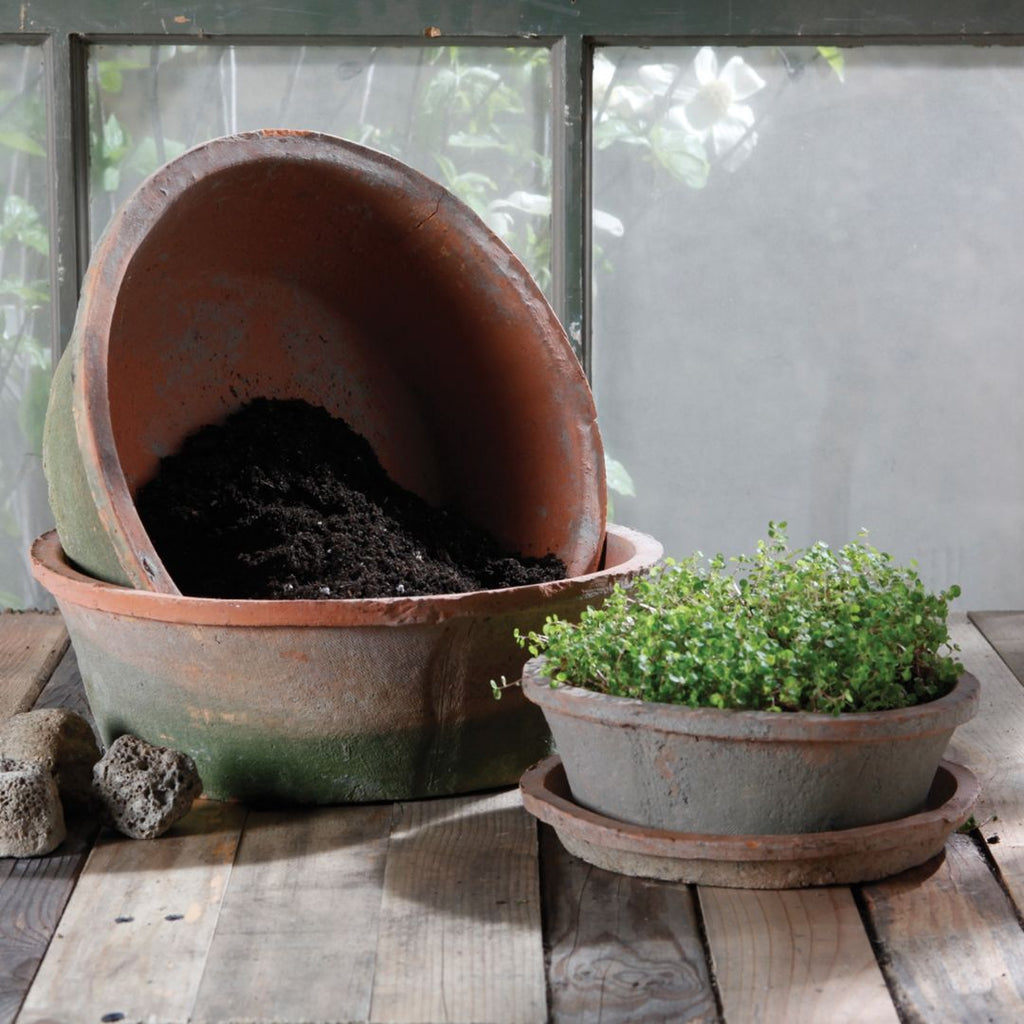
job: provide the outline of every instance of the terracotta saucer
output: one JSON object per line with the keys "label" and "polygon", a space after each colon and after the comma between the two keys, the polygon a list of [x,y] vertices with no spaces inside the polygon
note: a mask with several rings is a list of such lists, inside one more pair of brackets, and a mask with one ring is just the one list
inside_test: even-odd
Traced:
{"label": "terracotta saucer", "polygon": [[967,820],[980,791],[976,776],[964,766],[942,760],[923,811],[900,819],[846,830],[795,835],[720,835],[671,832],[648,828],[602,816],[573,802],[560,758],[554,754],[527,770],[520,782],[524,805],[533,816],[553,826],[562,844],[571,853],[600,868],[634,876],[726,887],[776,889],[873,881],[917,866],[940,852],[950,834]]}

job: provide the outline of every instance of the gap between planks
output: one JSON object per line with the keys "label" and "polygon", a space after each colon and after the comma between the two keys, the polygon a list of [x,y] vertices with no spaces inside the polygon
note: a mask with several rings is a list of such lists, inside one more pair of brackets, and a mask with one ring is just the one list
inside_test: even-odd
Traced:
{"label": "gap between planks", "polygon": [[95,838],[97,827],[92,823],[79,819],[68,822],[68,836],[55,853],[47,857],[0,861],[0,1017],[0,1024],[9,1024],[14,1020],[33,981]]}
{"label": "gap between planks", "polygon": [[251,812],[248,816],[207,958],[191,1019],[197,1024],[236,1020],[368,1020],[372,988],[382,886],[392,812],[391,806],[380,806]]}
{"label": "gap between planks", "polygon": [[594,867],[567,853],[549,826],[540,826],[543,895],[550,962],[551,1021],[555,1022],[600,1022],[604,1024],[663,1021],[683,1024],[715,1021],[718,1016],[715,995],[708,969],[692,887],[620,875]]}
{"label": "gap between planks", "polygon": [[1022,684],[1024,684],[1024,611],[1014,612],[969,612],[969,620],[974,625],[997,652],[1009,669]]}
{"label": "gap between planks", "polygon": [[240,806],[200,802],[170,834],[153,841],[129,840],[107,833],[96,843],[79,878],[17,1020],[23,1022],[126,1020],[188,1021],[234,857],[245,812]]}
{"label": "gap between planks", "polygon": [[[45,858],[0,859],[0,1024],[9,1024],[13,1021],[34,978],[97,832],[94,823],[71,819],[68,823],[68,836],[57,851]],[[57,614],[33,612],[0,614],[0,718],[41,706],[55,706],[45,702],[55,678],[69,659],[74,663],[63,622]]]}
{"label": "gap between planks", "polygon": [[1021,1020],[1024,1006],[1024,935],[1011,902],[970,836],[955,835],[947,842],[945,854],[898,876],[864,887],[863,895],[896,1001],[906,1020],[972,1024],[979,1021],[1010,1022]]}
{"label": "gap between planks", "polygon": [[893,999],[907,1020],[1015,1020],[1024,1001],[1024,936],[1017,921],[1024,887],[1024,690],[975,627],[961,615],[951,617],[951,631],[966,668],[980,678],[983,698],[977,718],[958,729],[948,755],[972,768],[981,779],[984,792],[978,816],[999,819],[986,824],[983,835],[1000,834],[1000,843],[989,848],[1016,907],[969,838],[954,835],[947,845],[947,855],[894,879],[864,887],[864,904],[886,971],[884,982],[851,892],[842,888],[767,893],[704,888],[698,890],[725,1016],[728,1021],[827,1021],[896,1020]]}
{"label": "gap between planks", "polygon": [[[951,635],[961,649],[959,657],[967,669],[978,677],[981,687],[980,707],[976,717],[956,730],[947,756],[968,766],[980,778],[981,796],[974,812],[984,839],[996,838],[989,851],[1018,910],[1024,912],[1024,689],[998,654],[974,625],[961,616],[951,617]],[[1019,621],[1024,630],[1024,616]]]}
{"label": "gap between planks", "polygon": [[17,1022],[100,1020],[106,1014],[124,1014],[123,1020],[231,1021],[490,1021],[499,1024],[538,1024],[546,1019],[546,984],[541,933],[535,826],[514,790],[505,792],[402,804],[247,813],[238,806],[203,802],[168,836],[147,843],[106,836],[93,848]]}
{"label": "gap between planks", "polygon": [[[61,857],[47,860],[43,874],[68,874],[64,894],[34,935],[34,958],[21,966],[36,975],[17,1021],[76,1021],[123,1013],[123,1019],[295,1021],[368,1020],[373,1010],[379,1020],[434,1021],[439,1003],[448,1020],[545,1021],[546,983],[541,934],[536,829],[515,791],[504,792],[404,804],[249,813],[239,806],[202,802],[166,837],[146,843],[105,835],[93,849],[58,926],[56,920],[88,851],[90,836],[72,852],[73,871]],[[35,706],[69,706],[88,714],[73,652],[69,648]],[[39,693],[60,652],[53,652],[28,688],[20,688],[20,706]],[[13,976],[9,1018],[16,1012],[30,978]],[[37,644],[39,624],[60,624],[53,616],[17,617],[34,631],[28,644]],[[15,894],[39,903],[21,883]]]}
{"label": "gap between planks", "polygon": [[371,1015],[375,1024],[418,1024],[422,1022],[488,1022],[492,1024],[540,1024],[547,1019],[545,970],[542,937],[536,821],[523,810],[518,790],[481,795],[397,804],[385,871]]}
{"label": "gap between planks", "polygon": [[[962,614],[950,617],[950,632],[966,669],[981,682],[981,703],[975,719],[957,728],[946,756],[971,768],[981,780],[982,795],[974,815],[982,823],[972,837],[955,835],[947,841],[944,855],[898,876],[863,888],[864,905],[881,950],[885,970],[899,1006],[909,1021],[1020,1021],[1024,998],[1024,932],[1019,924],[1024,889],[1024,690],[986,639]],[[983,850],[978,846],[993,836],[1000,841]],[[990,869],[989,856],[998,873]]]}
{"label": "gap between planks", "polygon": [[[897,1003],[908,1020],[959,1022],[1020,1020],[1024,999],[1024,930],[1020,927],[1024,877],[1024,689],[980,631],[961,615],[951,617],[951,634],[966,669],[978,677],[982,691],[977,717],[957,729],[947,756],[970,767],[980,779],[983,794],[974,813],[981,826],[970,835],[953,835],[947,843],[944,855],[902,875],[863,887],[863,897]],[[998,873],[990,870],[990,857]],[[987,846],[988,838],[1000,840]]]}
{"label": "gap between planks", "polygon": [[698,893],[725,1018],[731,1024],[742,1022],[794,1022],[898,1024],[898,1016],[850,889],[841,886],[798,890],[740,890],[700,886]]}
{"label": "gap between planks", "polygon": [[[970,1019],[958,1013],[976,996],[977,983],[971,988],[971,979],[986,976],[993,982],[984,991],[995,990],[997,1000],[1008,994],[1018,997],[1019,935],[1006,928],[1008,899],[1001,892],[975,849],[965,839],[957,838],[951,844],[952,853],[935,870],[933,865],[909,887],[905,877],[865,888],[865,902],[884,955],[891,964],[890,979],[909,1019],[930,1019],[924,1011],[930,1000],[940,999],[947,1020]],[[804,950],[849,947],[840,918],[853,922],[845,905],[806,910],[807,899],[797,900],[780,919],[778,908],[795,894],[755,894],[703,889],[700,894],[723,993],[723,1000],[729,1021],[754,1019],[753,1008],[761,1006],[749,986],[730,978],[730,970],[753,972],[755,965],[741,961],[729,969],[729,942],[721,939],[729,927],[727,916],[753,923],[754,930],[771,939],[772,934],[784,948],[788,941],[790,958]],[[1013,814],[1013,800],[1020,795],[1014,772],[1019,769],[1020,705],[1021,689],[989,646],[972,627],[961,621],[954,624],[955,637],[964,649],[963,660],[983,681],[983,709],[976,722],[960,728],[953,753],[956,759],[968,764],[981,776],[986,789],[986,806],[999,804],[1003,811],[999,821],[1012,840],[1021,819]],[[393,880],[397,894],[396,919],[407,917],[408,885],[397,880],[416,871],[416,828],[412,827],[405,838],[410,841],[408,862]],[[799,1006],[807,994],[798,983],[794,991],[792,977],[802,971],[812,985],[831,985],[827,971],[823,980],[813,970],[814,955],[809,964],[788,967],[791,979],[786,1001],[789,1007]],[[1014,858],[1006,853],[1014,847],[1002,843],[990,850],[1008,878],[1007,885],[1012,890]],[[221,936],[215,927],[205,969],[216,968],[215,942],[238,946],[238,936],[226,927]],[[950,971],[944,962],[958,948],[965,979]],[[398,983],[391,979],[381,990],[376,1007],[385,1007],[389,987],[392,998]],[[265,928],[253,931],[253,944],[286,930],[276,926],[277,932]],[[446,850],[446,842],[437,834],[426,844],[438,851]],[[940,923],[921,928],[915,923],[930,920],[921,908],[927,909],[931,921]],[[379,944],[377,959],[389,948],[389,940]],[[409,942],[397,930],[398,948]],[[820,1020],[841,1019],[832,1010]],[[77,1001],[75,1012],[65,1020],[80,1020]],[[263,1019],[290,1020],[302,1017],[277,1016]],[[824,948],[821,941],[830,931],[841,938],[826,938]],[[456,871],[447,883],[457,888]],[[417,969],[431,971],[437,969],[421,963]],[[730,984],[742,996],[729,996]],[[406,1019],[417,1019],[416,1005]],[[426,947],[420,941],[417,955],[422,956]],[[440,821],[432,824],[444,824],[446,812],[440,812]],[[411,988],[415,972],[405,978]],[[807,919],[803,925],[796,926],[801,916]],[[406,997],[405,1002],[415,1004],[416,999]],[[938,983],[949,981],[945,991]],[[848,893],[846,889],[823,892]],[[254,850],[253,862],[261,860]],[[778,921],[785,919],[788,923],[780,927]],[[237,864],[244,863],[240,851]],[[971,959],[963,960],[965,950]],[[406,805],[422,809],[424,805]],[[22,1020],[33,1019],[23,1014]]]}

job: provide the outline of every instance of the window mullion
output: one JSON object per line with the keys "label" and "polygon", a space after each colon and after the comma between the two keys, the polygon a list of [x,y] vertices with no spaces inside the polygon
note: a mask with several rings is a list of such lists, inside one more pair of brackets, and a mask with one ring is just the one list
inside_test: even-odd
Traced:
{"label": "window mullion", "polygon": [[589,323],[589,208],[587,99],[589,94],[590,52],[584,37],[566,35],[553,46],[552,193],[552,265],[554,306],[587,372],[590,366]]}
{"label": "window mullion", "polygon": [[87,241],[86,201],[88,126],[86,118],[87,102],[84,71],[84,47],[77,37],[64,33],[56,33],[48,37],[45,47],[47,73],[48,183],[50,213],[52,346],[56,360],[70,338],[77,309],[80,280],[88,258]]}

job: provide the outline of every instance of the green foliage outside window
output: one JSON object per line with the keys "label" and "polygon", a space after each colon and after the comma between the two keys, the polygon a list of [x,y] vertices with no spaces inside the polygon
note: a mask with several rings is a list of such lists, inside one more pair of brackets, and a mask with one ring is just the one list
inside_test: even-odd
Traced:
{"label": "green foliage outside window", "polygon": [[[285,127],[324,131],[385,152],[426,173],[460,197],[516,251],[543,290],[550,292],[550,202],[552,161],[550,135],[550,53],[546,48],[440,47],[433,48],[363,47],[103,47],[90,67],[91,152],[94,234],[128,191],[158,166],[204,139],[260,127]],[[199,107],[194,106],[196,85],[204,86]]]}
{"label": "green foliage outside window", "polygon": [[46,511],[41,482],[41,444],[51,366],[47,311],[49,303],[49,238],[46,220],[46,139],[41,56],[37,47],[9,47],[0,50],[0,608],[19,608],[34,602],[35,594],[27,572],[27,549],[33,537],[45,524]]}
{"label": "green foliage outside window", "polygon": [[[191,146],[211,137],[256,127],[299,127],[330,132],[393,155],[441,182],[463,200],[517,253],[542,289],[551,293],[552,130],[551,52],[546,47],[235,47],[188,45],[93,46],[88,72],[92,233],[95,239],[118,204],[144,177]],[[0,68],[0,479],[0,606],[17,607],[31,600],[24,551],[40,524],[39,458],[51,359],[46,320],[49,292],[45,127],[41,56],[36,47],[7,47]],[[750,155],[757,141],[758,104],[767,94],[761,74],[738,55],[724,57],[705,46],[684,63],[644,62],[635,50],[595,52],[593,84],[593,145],[647,160],[655,174],[690,189],[705,187],[715,167],[734,172]],[[614,240],[628,228],[612,211],[594,210],[594,266],[614,269]],[[631,496],[634,488],[624,465],[609,457],[609,487],[619,495]],[[812,54],[842,77],[842,56],[835,48],[801,49]],[[800,73],[807,58],[779,50],[777,56],[791,74]]]}

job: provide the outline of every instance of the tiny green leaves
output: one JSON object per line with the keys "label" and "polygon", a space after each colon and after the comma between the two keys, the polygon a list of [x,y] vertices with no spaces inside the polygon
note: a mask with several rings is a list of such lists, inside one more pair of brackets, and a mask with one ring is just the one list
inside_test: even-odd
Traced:
{"label": "tiny green leaves", "polygon": [[553,683],[568,682],[614,695],[693,706],[833,713],[883,710],[932,700],[950,691],[962,669],[952,657],[947,624],[948,603],[960,594],[956,585],[937,595],[927,592],[914,566],[900,566],[868,543],[865,534],[836,552],[820,542],[800,551],[789,549],[785,523],[769,523],[768,539],[760,542],[755,555],[706,560],[698,553],[680,562],[670,561],[615,589],[600,609],[588,608],[576,625],[550,616],[541,631],[515,635],[521,646],[547,658],[545,671]]}

